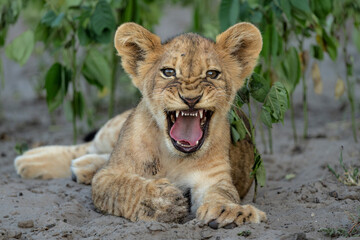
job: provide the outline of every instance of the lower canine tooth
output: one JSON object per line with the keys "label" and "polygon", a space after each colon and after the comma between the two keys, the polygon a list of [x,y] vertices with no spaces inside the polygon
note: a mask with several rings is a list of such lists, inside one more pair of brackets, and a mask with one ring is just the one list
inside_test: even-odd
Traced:
{"label": "lower canine tooth", "polygon": [[196,141],[196,145],[200,144],[199,143],[199,141]]}

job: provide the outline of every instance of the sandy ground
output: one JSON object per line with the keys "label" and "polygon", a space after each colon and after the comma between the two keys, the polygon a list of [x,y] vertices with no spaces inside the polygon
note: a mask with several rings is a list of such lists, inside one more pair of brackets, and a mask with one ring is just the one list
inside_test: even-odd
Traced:
{"label": "sandy ground", "polygon": [[[300,141],[298,148],[294,151],[290,121],[288,115],[284,125],[277,125],[273,130],[274,154],[263,154],[267,174],[267,185],[259,190],[256,206],[267,213],[269,222],[258,224],[249,224],[230,230],[223,229],[215,230],[201,224],[194,219],[182,224],[166,224],[154,222],[142,222],[132,223],[125,219],[99,213],[93,206],[90,193],[92,187],[78,184],[68,179],[57,179],[46,181],[21,179],[15,172],[13,163],[16,153],[14,149],[16,144],[25,142],[30,146],[71,143],[72,137],[71,125],[60,112],[49,118],[45,100],[37,98],[30,80],[34,65],[30,63],[21,69],[12,62],[5,60],[6,78],[5,88],[0,91],[0,160],[0,239],[16,238],[20,239],[246,239],[237,234],[243,231],[251,231],[247,239],[330,239],[317,230],[324,228],[351,228],[351,222],[348,216],[360,207],[360,187],[348,187],[337,181],[327,168],[327,164],[334,166],[337,171],[341,172],[338,162],[340,147],[344,146],[344,161],[349,164],[360,166],[360,145],[353,142],[349,117],[349,109],[343,106],[343,101],[334,100],[333,94],[337,73],[343,74],[342,61],[334,63],[327,59],[320,66],[324,81],[324,94],[319,96],[312,93],[312,84],[309,78],[310,122],[309,131],[311,138]],[[295,94],[296,121],[298,133],[302,133],[302,119],[301,88]],[[251,203],[253,193],[250,192],[243,203]],[[287,174],[293,174],[294,178],[286,180]],[[264,149],[258,135],[259,148]],[[358,97],[359,100],[359,84],[357,84]],[[359,68],[355,74],[360,75]]]}

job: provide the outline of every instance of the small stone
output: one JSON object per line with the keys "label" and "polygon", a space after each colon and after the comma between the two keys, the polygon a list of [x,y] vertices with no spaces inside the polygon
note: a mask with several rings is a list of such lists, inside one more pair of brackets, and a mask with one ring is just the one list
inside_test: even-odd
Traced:
{"label": "small stone", "polygon": [[23,196],[23,193],[21,192],[20,191],[19,196]]}
{"label": "small stone", "polygon": [[330,192],[329,193],[329,194],[331,197],[338,198],[338,193],[336,191],[332,191]]}
{"label": "small stone", "polygon": [[212,237],[213,235],[212,231],[208,229],[205,229],[201,231],[200,235],[202,239],[208,239]]}
{"label": "small stone", "polygon": [[57,225],[53,223],[53,224],[46,225],[46,228],[47,230],[56,226]]}
{"label": "small stone", "polygon": [[306,234],[304,233],[297,233],[295,234],[296,240],[307,240]]}
{"label": "small stone", "polygon": [[8,230],[8,238],[11,238],[20,239],[22,235],[22,232],[18,231],[14,231],[10,230],[9,232]]}
{"label": "small stone", "polygon": [[21,228],[30,228],[34,227],[34,224],[33,220],[25,220],[27,221],[22,221],[18,222],[18,227]]}
{"label": "small stone", "polygon": [[163,225],[155,223],[154,223],[149,226],[148,227],[149,230],[152,231],[165,231],[166,229]]}
{"label": "small stone", "polygon": [[5,215],[5,216],[2,217],[4,218],[9,218],[9,215]]}

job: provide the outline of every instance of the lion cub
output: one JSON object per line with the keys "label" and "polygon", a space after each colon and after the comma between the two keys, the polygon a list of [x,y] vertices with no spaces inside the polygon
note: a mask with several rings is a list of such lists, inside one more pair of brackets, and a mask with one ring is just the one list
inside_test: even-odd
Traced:
{"label": "lion cub", "polygon": [[94,204],[101,211],[133,220],[153,220],[165,222],[180,221],[188,214],[188,200],[182,194],[190,190],[191,211],[195,213],[198,219],[217,227],[223,227],[251,222],[258,223],[266,219],[265,213],[250,205],[240,205],[240,198],[246,195],[252,183],[250,174],[254,159],[252,144],[247,139],[232,145],[227,116],[237,91],[243,84],[245,78],[251,74],[262,47],[262,39],[259,30],[250,23],[239,23],[217,36],[216,42],[192,33],[182,34],[164,43],[155,35],[135,23],[125,23],[118,28],[115,37],[115,46],[122,60],[123,67],[131,77],[134,85],[142,92],[143,98],[137,107],[110,120],[98,133],[93,142],[75,146],[50,146],[33,149],[15,159],[15,168],[22,177],[47,179],[70,176],[72,171],[74,181],[92,185],[92,196]]}

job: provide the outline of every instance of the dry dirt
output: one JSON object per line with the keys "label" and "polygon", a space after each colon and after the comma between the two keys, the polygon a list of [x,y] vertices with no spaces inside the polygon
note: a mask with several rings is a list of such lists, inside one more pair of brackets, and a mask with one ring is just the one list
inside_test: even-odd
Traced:
{"label": "dry dirt", "polygon": [[[284,125],[279,124],[273,128],[274,154],[263,154],[267,175],[267,182],[265,187],[259,189],[256,206],[268,214],[268,222],[259,224],[249,224],[229,230],[224,229],[214,230],[193,219],[184,224],[166,224],[154,222],[130,222],[122,218],[101,214],[94,209],[90,195],[91,187],[78,184],[69,179],[56,179],[47,181],[22,179],[14,172],[13,161],[16,155],[14,148],[17,143],[26,143],[30,146],[71,143],[72,139],[71,123],[67,122],[62,114],[58,113],[51,118],[48,113],[45,100],[37,98],[33,90],[34,83],[28,82],[32,75],[32,63],[27,64],[24,68],[19,68],[13,62],[5,61],[6,79],[5,86],[0,93],[0,239],[16,238],[21,239],[298,239],[330,239],[320,232],[320,228],[351,228],[350,214],[360,209],[360,187],[351,187],[343,185],[327,170],[327,164],[334,166],[337,171],[341,172],[338,162],[340,147],[344,146],[344,163],[360,166],[360,144],[353,141],[349,119],[349,108],[343,105],[345,98],[340,101],[335,100],[333,95],[337,72],[343,73],[342,61],[334,63],[327,59],[320,66],[324,81],[324,94],[320,96],[313,94],[311,80],[309,79],[310,138],[300,141],[299,146],[294,149],[289,115],[286,119]],[[302,119],[301,88],[295,94],[296,122],[298,133],[302,133]],[[238,235],[241,231],[250,231],[251,235],[246,238]],[[251,191],[243,202],[250,203],[252,199]],[[264,148],[258,135],[259,148],[263,151]],[[286,179],[287,174],[293,174],[293,179]],[[359,67],[355,75],[360,76]]]}

